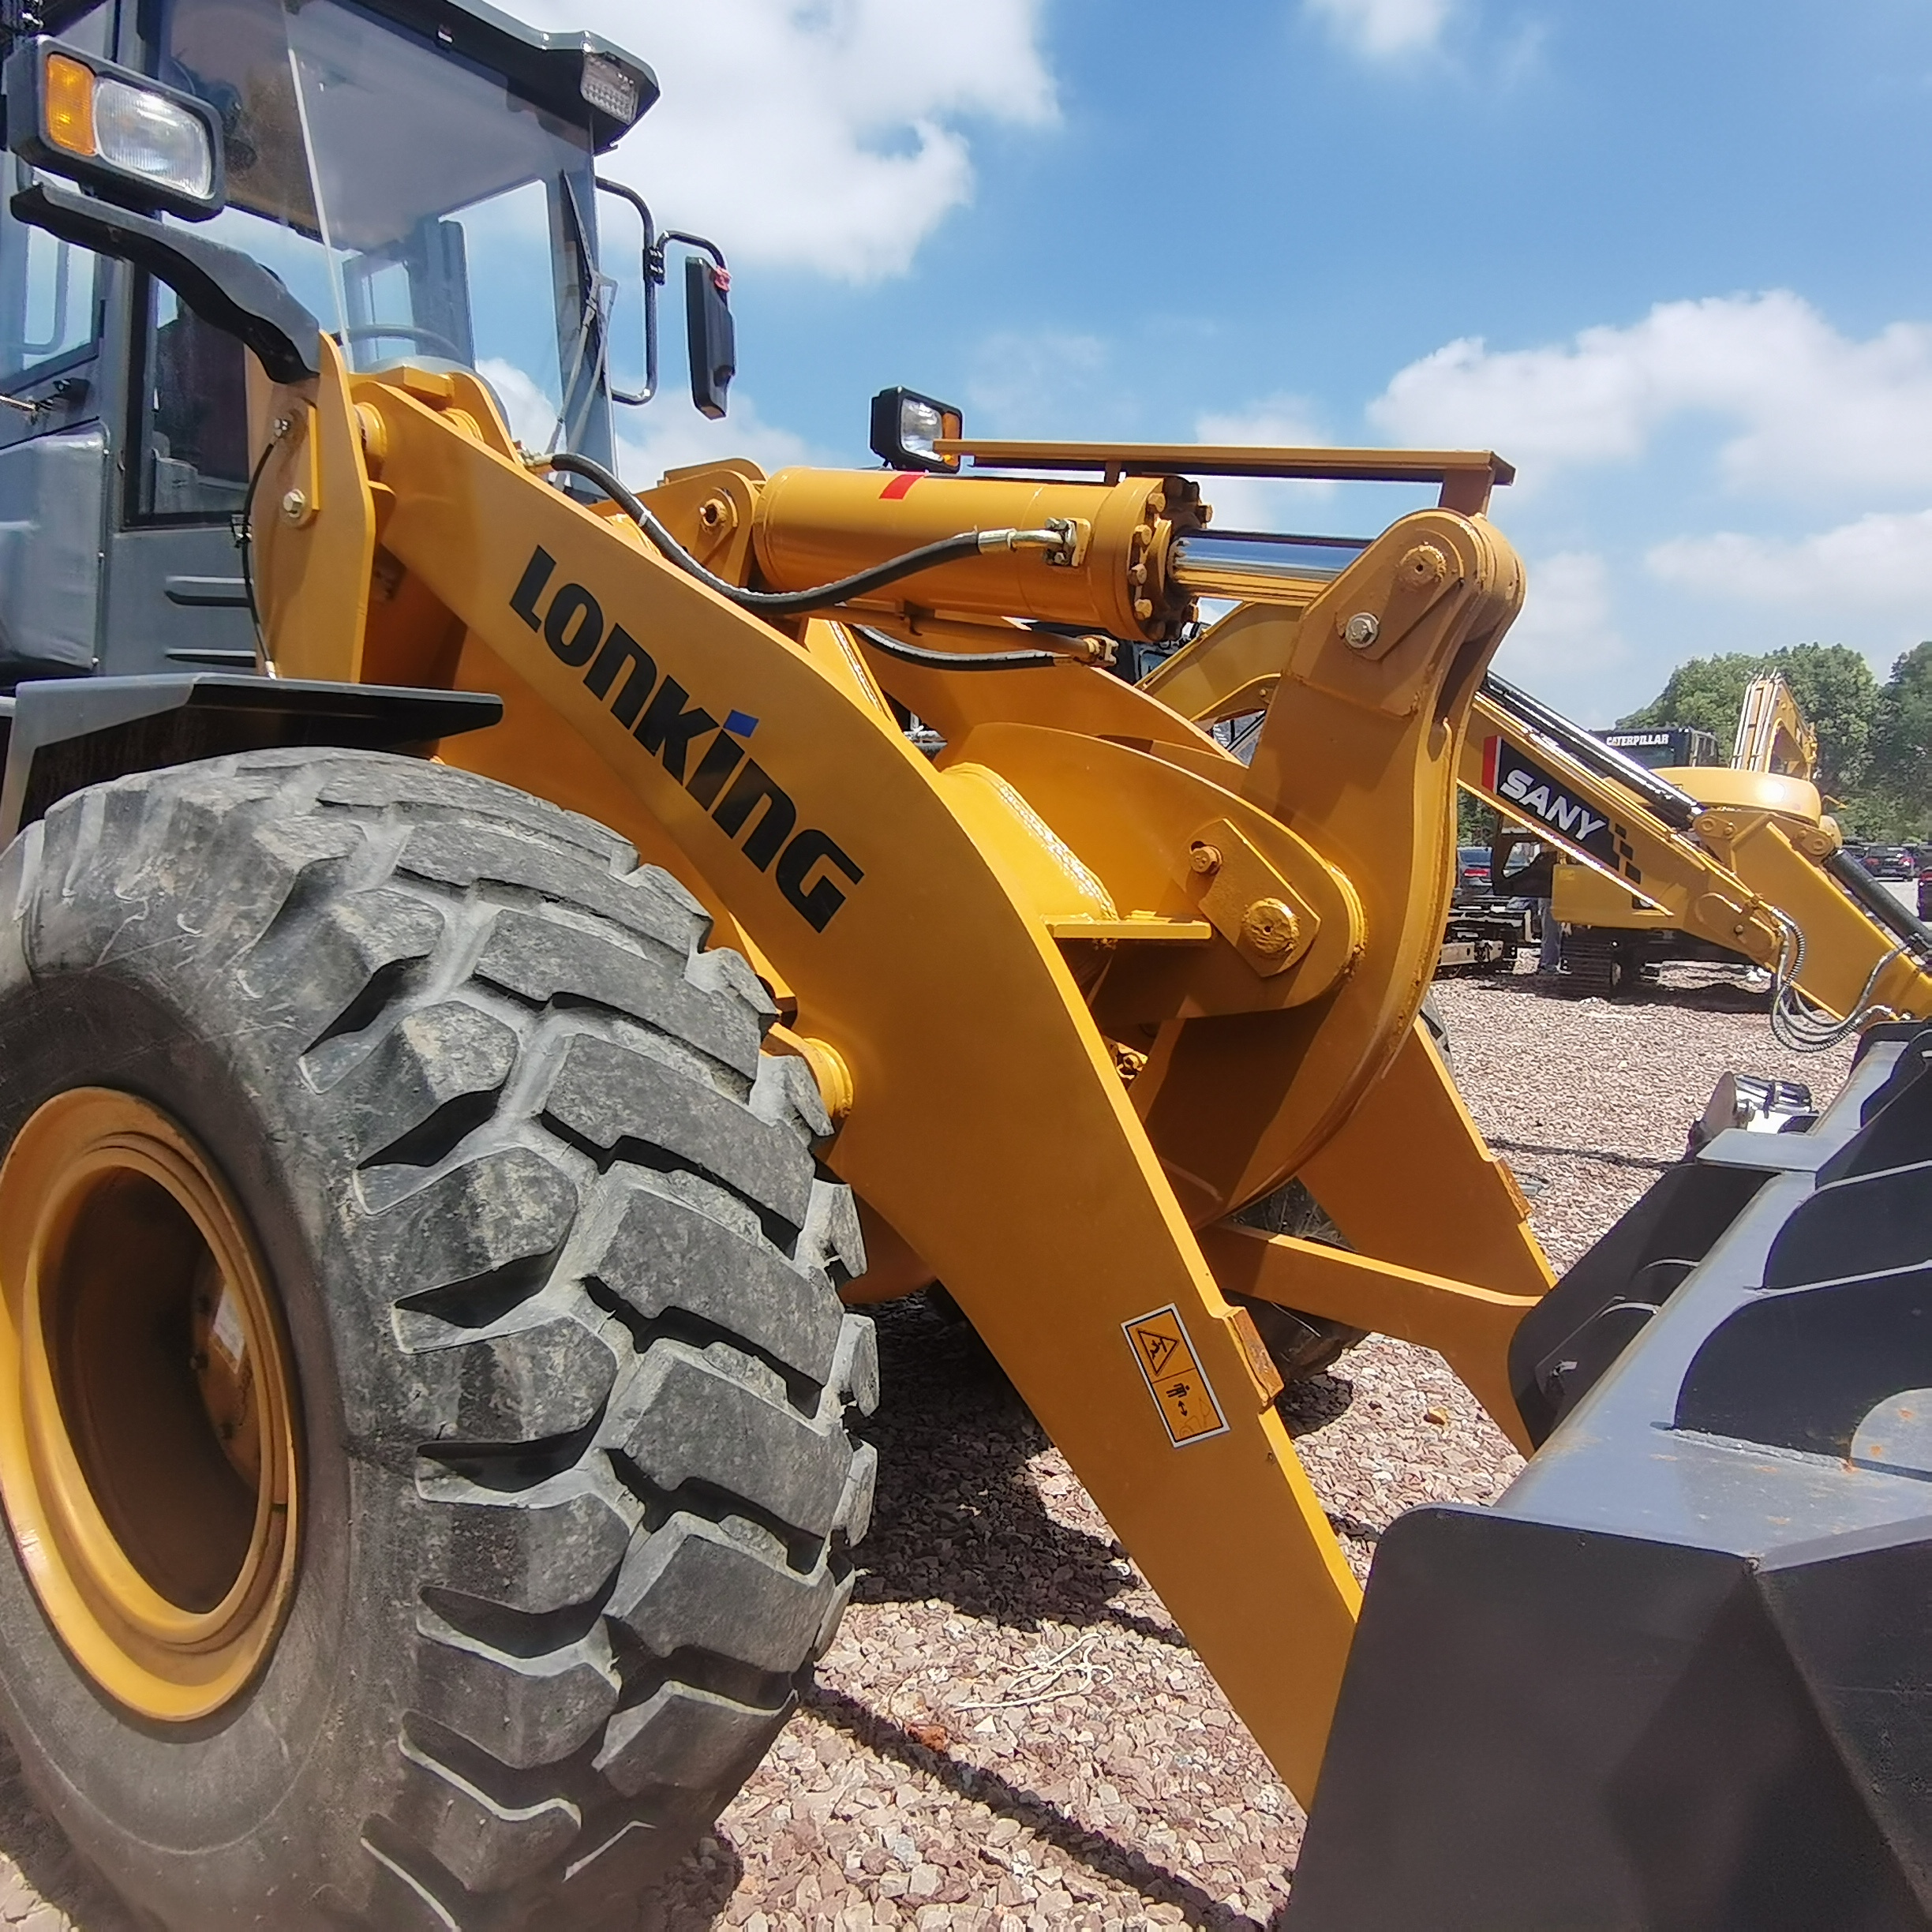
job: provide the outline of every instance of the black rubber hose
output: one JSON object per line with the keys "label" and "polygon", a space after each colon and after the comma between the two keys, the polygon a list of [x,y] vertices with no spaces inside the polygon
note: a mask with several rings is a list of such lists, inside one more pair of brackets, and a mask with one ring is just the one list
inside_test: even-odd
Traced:
{"label": "black rubber hose", "polygon": [[240,510],[231,520],[233,534],[239,553],[246,604],[253,628],[258,665],[265,675],[274,675],[259,608],[253,564],[253,514],[260,483],[270,459],[279,444],[279,440],[271,440],[264,447],[252,470]]}
{"label": "black rubber hose", "polygon": [[1932,957],[1932,930],[1893,897],[1852,854],[1840,848],[1828,856],[1822,867],[1874,923],[1903,942],[1922,964]]}
{"label": "black rubber hose", "polygon": [[1485,676],[1483,693],[1529,728],[1541,734],[1592,770],[1637,792],[1657,815],[1677,830],[1687,830],[1703,808],[1698,800],[1615,747],[1610,746],[1493,671]]}
{"label": "black rubber hose", "polygon": [[852,626],[853,632],[871,647],[896,660],[919,667],[947,671],[986,672],[1049,668],[1079,661],[1070,657],[1047,651],[1023,650],[1005,652],[968,653],[934,650],[904,644],[867,627]]}
{"label": "black rubber hose", "polygon": [[650,541],[674,565],[743,608],[770,616],[803,615],[840,605],[938,565],[982,554],[980,532],[968,532],[927,545],[839,581],[805,591],[766,593],[748,590],[712,573],[692,556],[633,492],[604,466],[580,455],[560,451],[541,459],[543,467],[581,477],[605,492],[637,524]]}

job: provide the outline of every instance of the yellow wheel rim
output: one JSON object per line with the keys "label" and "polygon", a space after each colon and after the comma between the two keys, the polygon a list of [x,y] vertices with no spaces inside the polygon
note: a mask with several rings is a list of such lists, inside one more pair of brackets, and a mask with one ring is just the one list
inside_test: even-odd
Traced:
{"label": "yellow wheel rim", "polygon": [[103,1694],[143,1717],[167,1723],[206,1718],[245,1690],[273,1647],[293,1588],[300,1490],[294,1405],[276,1305],[247,1224],[211,1161],[182,1129],[148,1102],[110,1089],[84,1088],[50,1099],[25,1123],[0,1168],[0,1498],[25,1571],[59,1640]]}

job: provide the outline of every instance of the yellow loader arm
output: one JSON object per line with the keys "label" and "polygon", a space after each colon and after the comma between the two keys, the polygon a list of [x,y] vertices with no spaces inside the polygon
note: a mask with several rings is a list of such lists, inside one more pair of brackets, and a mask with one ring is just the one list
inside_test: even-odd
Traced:
{"label": "yellow loader arm", "polygon": [[[1809,778],[1769,767],[1699,771],[1700,799],[1614,753],[1557,713],[1492,675],[1473,698],[1458,766],[1461,784],[1601,882],[1666,923],[1760,964],[1839,1021],[1932,1015],[1932,935],[1872,884],[1847,856]],[[1204,724],[1256,710],[1273,689],[1278,661],[1268,631],[1238,612],[1161,665],[1144,687],[1179,712]],[[1762,723],[1753,742],[1761,750],[1785,743],[1789,720],[1773,691],[1756,688],[1745,715]]]}
{"label": "yellow loader arm", "polygon": [[[1511,1333],[1551,1281],[1508,1173],[1488,1154],[1416,1021],[1447,897],[1459,748],[1483,670],[1523,594],[1516,556],[1481,516],[1445,507],[1405,517],[1334,579],[1267,585],[1243,612],[1279,679],[1252,769],[1166,704],[1091,665],[1080,627],[1151,638],[1216,583],[1181,451],[1146,473],[1062,483],[719,466],[670,478],[650,506],[723,582],[784,592],[967,530],[1057,528],[1061,545],[956,561],[867,603],[865,623],[760,616],[666,560],[612,504],[577,501],[531,474],[481,384],[459,373],[349,376],[328,343],[321,379],[265,397],[257,578],[268,650],[282,675],[492,691],[506,703],[500,727],[447,743],[442,756],[606,822],[694,891],[775,989],[789,1034],[842,1124],[826,1157],[891,1233],[901,1289],[942,1279],[1070,1461],[1291,1787],[1311,1797],[1358,1606],[1358,1591],[1273,1405],[1280,1380],[1236,1291],[1439,1347],[1508,1432],[1525,1441],[1505,1363]],[[1230,1228],[1227,1216],[1300,1174],[1358,1252]],[[1047,668],[953,672],[931,651],[1037,642],[1020,617],[1062,626]],[[1491,459],[1421,458],[1467,508]],[[907,711],[946,740],[932,761],[908,741]]]}

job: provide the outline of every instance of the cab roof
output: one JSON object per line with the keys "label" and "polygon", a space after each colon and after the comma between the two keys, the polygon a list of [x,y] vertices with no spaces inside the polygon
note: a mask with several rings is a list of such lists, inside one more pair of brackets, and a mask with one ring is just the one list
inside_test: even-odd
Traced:
{"label": "cab roof", "polygon": [[[603,36],[586,32],[547,32],[530,26],[481,0],[350,0],[351,3],[486,69],[501,73],[517,93],[564,119],[579,122],[587,114],[597,152],[612,147],[657,99],[661,90],[650,65]],[[586,61],[593,55],[619,69],[636,88],[637,113],[626,119],[591,97],[586,86]],[[86,9],[93,0],[54,0],[43,8],[48,32],[58,35],[64,24]],[[16,9],[0,0],[0,25],[13,24],[6,17]],[[279,6],[281,0],[259,0],[263,6]]]}

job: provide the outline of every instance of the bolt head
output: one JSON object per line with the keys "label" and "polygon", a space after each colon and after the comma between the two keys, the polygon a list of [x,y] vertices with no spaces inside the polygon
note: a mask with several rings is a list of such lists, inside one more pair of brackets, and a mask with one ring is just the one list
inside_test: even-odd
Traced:
{"label": "bolt head", "polygon": [[1222,864],[1222,855],[1216,847],[1206,843],[1195,844],[1190,850],[1189,862],[1191,870],[1197,874],[1211,875],[1218,871]]}
{"label": "bolt head", "polygon": [[1342,635],[1345,642],[1354,650],[1366,650],[1377,641],[1380,633],[1380,620],[1372,612],[1361,612],[1349,616],[1342,627]]}
{"label": "bolt head", "polygon": [[1398,567],[1398,575],[1411,590],[1432,590],[1446,579],[1449,571],[1448,561],[1440,549],[1432,543],[1414,545],[1405,554]]}
{"label": "bolt head", "polygon": [[304,492],[298,489],[291,489],[283,498],[281,507],[283,518],[291,524],[301,522],[308,511],[308,500]]}
{"label": "bolt head", "polygon": [[1243,942],[1255,952],[1271,958],[1288,953],[1298,939],[1298,922],[1292,909],[1279,898],[1264,897],[1252,903],[1243,915],[1241,930]]}

